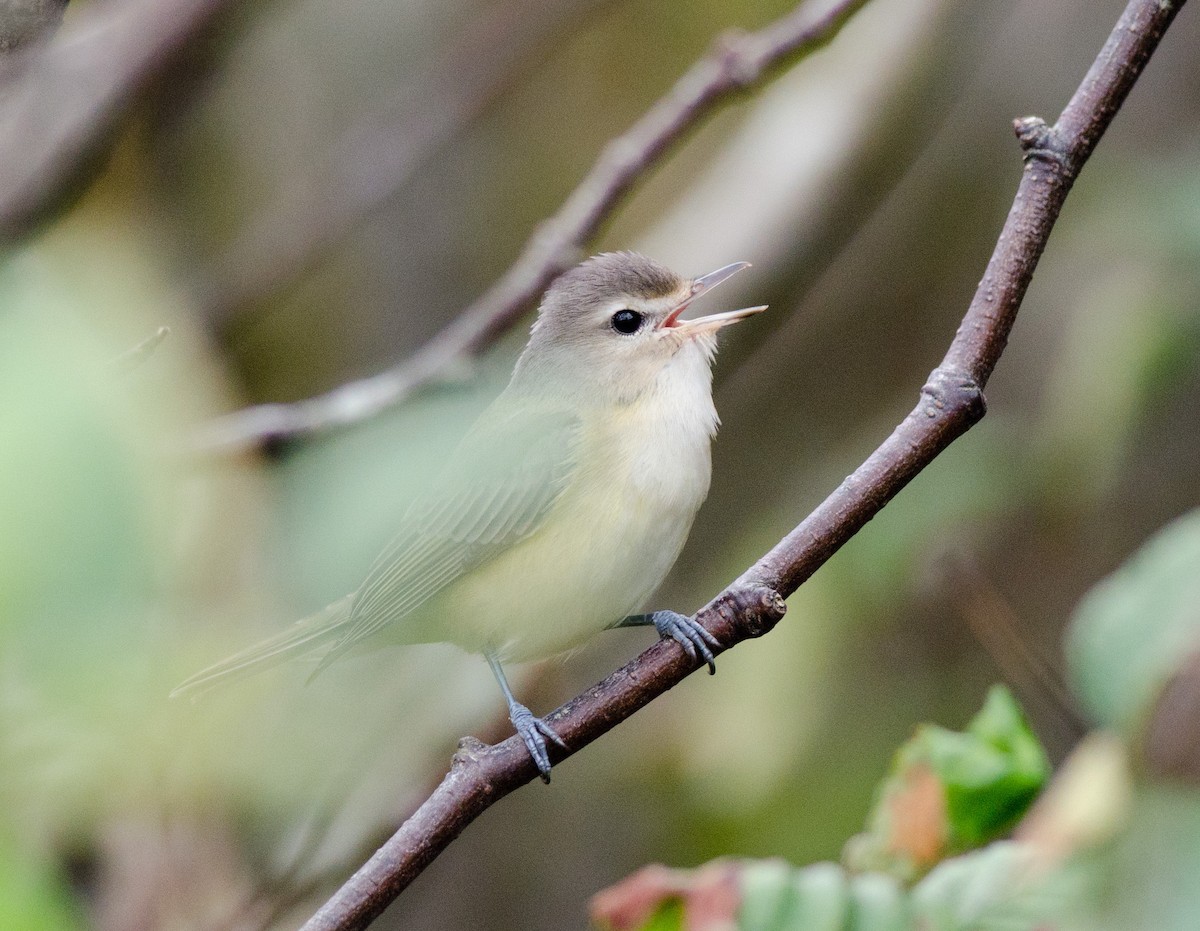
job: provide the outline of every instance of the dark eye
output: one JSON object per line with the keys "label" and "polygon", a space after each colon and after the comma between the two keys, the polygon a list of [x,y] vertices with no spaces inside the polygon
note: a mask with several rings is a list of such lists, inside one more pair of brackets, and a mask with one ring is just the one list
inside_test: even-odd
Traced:
{"label": "dark eye", "polygon": [[618,332],[626,335],[635,333],[640,327],[644,317],[639,313],[635,311],[627,309],[623,309],[616,312],[611,319],[611,325]]}

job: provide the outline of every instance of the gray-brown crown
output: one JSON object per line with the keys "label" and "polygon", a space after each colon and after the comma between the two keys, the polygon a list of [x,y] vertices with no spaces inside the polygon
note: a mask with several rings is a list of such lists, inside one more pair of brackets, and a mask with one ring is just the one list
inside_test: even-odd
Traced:
{"label": "gray-brown crown", "polygon": [[664,266],[640,254],[623,251],[597,255],[566,272],[553,283],[546,294],[545,303],[571,307],[589,307],[618,295],[625,295],[649,300],[673,294],[684,283],[682,278]]}

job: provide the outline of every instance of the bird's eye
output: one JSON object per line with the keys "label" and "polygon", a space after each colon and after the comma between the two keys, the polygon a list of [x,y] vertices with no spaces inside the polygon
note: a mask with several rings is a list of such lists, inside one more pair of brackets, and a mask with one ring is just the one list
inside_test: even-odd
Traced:
{"label": "bird's eye", "polygon": [[635,311],[627,309],[623,309],[615,312],[611,319],[611,325],[617,332],[628,335],[636,332],[640,327],[643,321],[643,315]]}

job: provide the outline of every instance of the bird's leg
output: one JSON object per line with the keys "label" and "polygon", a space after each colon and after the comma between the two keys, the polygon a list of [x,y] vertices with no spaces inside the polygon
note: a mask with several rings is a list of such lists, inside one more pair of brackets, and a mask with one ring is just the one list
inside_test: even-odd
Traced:
{"label": "bird's leg", "polygon": [[499,661],[493,652],[486,651],[485,656],[500,687],[507,702],[510,720],[517,732],[521,736],[545,783],[549,783],[551,768],[546,743],[547,737],[565,750],[569,749],[566,744],[544,720],[533,715],[527,707],[516,700]]}
{"label": "bird's leg", "polygon": [[708,665],[710,674],[715,674],[715,659],[711,648],[720,648],[721,644],[712,634],[693,618],[668,610],[660,610],[647,614],[631,615],[618,622],[615,627],[654,626],[660,637],[664,639],[671,639],[678,643],[692,660],[702,659]]}

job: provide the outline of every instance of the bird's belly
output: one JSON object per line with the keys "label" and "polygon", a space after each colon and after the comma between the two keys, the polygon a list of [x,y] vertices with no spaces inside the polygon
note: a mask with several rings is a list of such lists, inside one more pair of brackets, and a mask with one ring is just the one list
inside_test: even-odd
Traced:
{"label": "bird's belly", "polygon": [[452,641],[471,651],[493,650],[503,659],[518,661],[549,656],[578,646],[583,640],[642,607],[676,561],[707,488],[707,457],[702,476],[665,476],[676,480],[672,492],[608,474],[599,482],[584,481],[566,493],[540,530],[448,588],[431,607],[441,614],[441,626]]}

